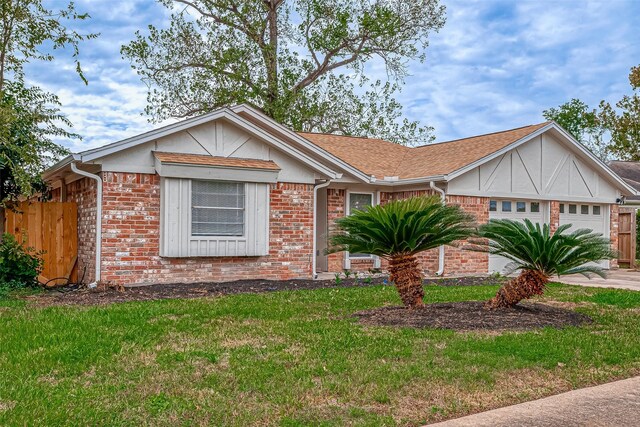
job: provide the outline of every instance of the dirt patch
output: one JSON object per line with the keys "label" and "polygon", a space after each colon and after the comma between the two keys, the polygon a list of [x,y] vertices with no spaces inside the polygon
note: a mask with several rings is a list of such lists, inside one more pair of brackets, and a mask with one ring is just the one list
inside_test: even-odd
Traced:
{"label": "dirt patch", "polygon": [[527,330],[546,327],[562,328],[569,326],[579,326],[593,321],[587,316],[573,311],[541,304],[521,304],[512,309],[496,310],[485,310],[482,302],[468,301],[464,302],[427,304],[424,308],[411,310],[399,306],[385,307],[359,312],[354,314],[362,324],[380,326],[450,329],[458,331],[489,330]]}
{"label": "dirt patch", "polygon": [[[139,301],[182,298],[188,299],[245,293],[259,293],[279,291],[306,290],[337,288],[366,287],[376,285],[388,285],[386,277],[377,277],[369,280],[359,279],[342,279],[339,284],[334,280],[297,280],[281,281],[259,280],[244,280],[229,282],[180,283],[172,284],[161,284],[117,289],[110,287],[89,290],[83,289],[66,292],[61,292],[57,290],[49,290],[37,295],[24,297],[40,306],[61,305],[96,305],[132,301]],[[448,278],[428,279],[424,281],[425,285],[454,286],[465,286],[494,285],[499,284],[494,277],[464,277],[462,278]]]}

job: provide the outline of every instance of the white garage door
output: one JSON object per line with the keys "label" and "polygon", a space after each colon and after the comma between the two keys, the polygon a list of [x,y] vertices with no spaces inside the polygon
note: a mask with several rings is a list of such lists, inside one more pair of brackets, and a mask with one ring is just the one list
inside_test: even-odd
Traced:
{"label": "white garage door", "polygon": [[[582,228],[587,228],[599,233],[602,233],[605,237],[609,237],[608,222],[609,210],[608,205],[603,205],[572,203],[561,203],[559,207],[560,209],[560,224],[572,224],[572,227],[567,231],[570,231]],[[598,264],[605,268],[609,267],[609,261],[603,261]]]}
{"label": "white garage door", "polygon": [[[545,223],[548,210],[546,202],[530,200],[491,200],[489,208],[489,219],[509,219],[521,221],[525,219],[529,219],[534,223]],[[505,267],[511,261],[503,257],[495,255],[489,255],[489,273],[504,273]]]}

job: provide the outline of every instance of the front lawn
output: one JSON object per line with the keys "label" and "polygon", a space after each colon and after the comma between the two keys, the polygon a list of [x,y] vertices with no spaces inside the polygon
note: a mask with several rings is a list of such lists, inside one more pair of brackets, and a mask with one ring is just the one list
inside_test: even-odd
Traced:
{"label": "front lawn", "polygon": [[[0,298],[0,425],[276,425],[293,426],[324,425],[418,425],[553,394],[575,388],[640,374],[640,293],[552,284],[542,302],[576,310],[595,319],[592,324],[564,329],[540,329],[529,332],[454,332],[446,330],[361,326],[350,314],[387,304],[400,304],[395,288],[382,286],[231,295],[217,298],[131,302],[101,306],[70,306],[36,307],[17,299]],[[430,285],[426,290],[426,302],[478,300],[491,298],[498,286],[439,287]]]}

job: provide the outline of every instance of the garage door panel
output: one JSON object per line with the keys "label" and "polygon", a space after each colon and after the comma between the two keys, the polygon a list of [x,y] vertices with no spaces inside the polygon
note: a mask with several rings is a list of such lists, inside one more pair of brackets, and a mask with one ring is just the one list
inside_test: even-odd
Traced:
{"label": "garage door panel", "polygon": [[[609,231],[608,227],[609,221],[609,210],[608,205],[602,205],[578,203],[560,203],[560,216],[559,220],[560,225],[572,224],[567,233],[579,229],[590,229],[597,233],[601,233],[604,237],[609,237]],[[609,261],[603,261],[593,264],[605,268],[609,268]]]}
{"label": "garage door panel", "polygon": [[[490,200],[489,219],[509,219],[523,222],[526,218],[535,223],[545,223],[548,210],[547,203],[537,200],[497,199]],[[506,268],[512,261],[501,256],[495,255],[489,255],[489,273],[498,273],[505,274]]]}

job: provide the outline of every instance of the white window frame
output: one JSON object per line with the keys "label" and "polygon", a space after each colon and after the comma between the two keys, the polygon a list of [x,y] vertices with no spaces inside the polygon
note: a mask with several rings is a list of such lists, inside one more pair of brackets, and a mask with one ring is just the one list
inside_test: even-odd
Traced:
{"label": "white window frame", "polygon": [[[371,206],[375,206],[379,204],[379,200],[376,200],[376,196],[375,192],[359,191],[351,191],[347,190],[346,199],[346,205],[345,209],[346,215],[351,215],[351,194],[364,195],[371,195]],[[355,256],[350,253],[351,252],[346,252],[346,256],[347,260],[365,260],[374,259],[375,257],[371,254]],[[346,263],[347,267],[345,268],[350,268],[350,263]]]}
{"label": "white window frame", "polygon": [[[189,199],[188,220],[189,234],[190,236],[202,239],[232,238],[247,238],[247,188],[248,190],[247,182],[237,181],[205,180],[207,179],[191,179],[189,182]],[[238,235],[213,234],[201,235],[193,235],[193,220],[192,216],[193,212],[193,181],[210,182],[218,182],[239,184],[243,184],[243,195],[244,199],[243,204],[243,233]]]}

